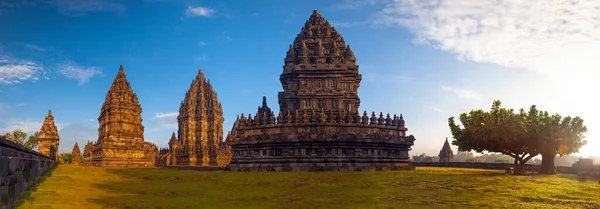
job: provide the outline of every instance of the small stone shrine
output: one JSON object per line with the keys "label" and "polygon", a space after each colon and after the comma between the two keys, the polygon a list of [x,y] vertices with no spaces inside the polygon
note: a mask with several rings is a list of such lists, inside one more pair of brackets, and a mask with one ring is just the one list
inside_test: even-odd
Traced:
{"label": "small stone shrine", "polygon": [[447,138],[446,138],[445,142],[442,148],[439,153],[438,158],[439,156],[439,162],[451,162],[453,161],[453,157],[454,155]]}
{"label": "small stone shrine", "polygon": [[76,141],[75,143],[72,152],[72,160],[71,164],[75,165],[79,165],[81,162],[81,154],[80,149]]}
{"label": "small stone shrine", "polygon": [[51,158],[58,162],[59,158],[58,150],[60,138],[59,137],[57,128],[54,122],[54,118],[50,110],[48,110],[48,113],[41,128],[39,132],[38,139],[38,152]]}
{"label": "small stone shrine", "polygon": [[280,78],[284,92],[279,92],[278,97],[280,110],[279,115],[271,112],[263,96],[263,104],[254,116],[242,114],[236,121],[225,142],[231,146],[232,158],[226,170],[237,171],[355,171],[413,169],[408,153],[415,140],[413,136],[406,136],[407,130],[403,116],[371,112],[370,116],[365,110],[361,115],[359,111],[360,100],[357,93],[361,79],[354,54],[337,31],[315,10],[298,35],[288,51]]}

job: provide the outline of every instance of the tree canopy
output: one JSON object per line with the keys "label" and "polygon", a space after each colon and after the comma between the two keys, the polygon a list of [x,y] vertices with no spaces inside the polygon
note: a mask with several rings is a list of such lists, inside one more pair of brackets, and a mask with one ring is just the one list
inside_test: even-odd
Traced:
{"label": "tree canopy", "polygon": [[24,146],[29,149],[33,149],[38,146],[38,141],[39,131],[29,136],[28,140],[24,143]]}
{"label": "tree canopy", "polygon": [[[495,100],[489,113],[482,110],[475,110],[460,115],[459,119],[464,127],[460,127],[455,121],[453,116],[449,118],[449,125],[454,139],[452,143],[458,147],[459,151],[495,152],[514,157],[515,173],[522,173],[522,169],[525,163],[537,155],[542,154],[542,168],[544,168],[544,159],[548,158],[546,167],[554,168],[553,158],[557,154],[565,155],[576,152],[586,143],[582,136],[587,130],[581,118],[562,117],[557,114],[553,115],[537,110],[536,106],[532,105],[528,113],[521,109],[517,113],[512,109],[507,109],[501,106],[501,101]],[[549,173],[542,169],[541,173]]]}
{"label": "tree canopy", "polygon": [[16,129],[11,132],[8,132],[4,134],[4,136],[5,138],[14,142],[18,144],[23,145],[26,137],[27,137],[27,134],[19,129]]}

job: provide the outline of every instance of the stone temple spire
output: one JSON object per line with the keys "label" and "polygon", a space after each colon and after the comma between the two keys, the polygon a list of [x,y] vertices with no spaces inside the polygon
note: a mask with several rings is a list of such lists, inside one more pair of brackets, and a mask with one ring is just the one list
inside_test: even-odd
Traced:
{"label": "stone temple spire", "polygon": [[330,111],[356,115],[361,101],[358,96],[358,89],[362,77],[358,72],[357,60],[352,50],[335,28],[315,9],[287,51],[284,61],[283,72],[279,77],[284,90],[278,94],[280,108],[281,112],[310,111]]}
{"label": "stone temple spire", "polygon": [[72,164],[77,165],[79,165],[81,160],[81,152],[77,142],[75,142],[72,152]]}
{"label": "stone temple spire", "polygon": [[266,96],[263,96],[262,106],[259,106],[258,108],[257,115],[262,116],[266,114],[267,117],[270,117],[272,113],[271,109],[268,107],[266,99]]}
{"label": "stone temple spire", "polygon": [[47,156],[57,161],[59,160],[58,150],[59,142],[60,138],[59,137],[57,128],[54,122],[54,118],[50,110],[48,110],[48,113],[41,128],[39,132],[38,139],[38,151],[42,154]]}
{"label": "stone temple spire", "polygon": [[453,152],[448,141],[448,138],[446,138],[445,142],[438,156],[439,158],[439,162],[452,162],[453,158]]}
{"label": "stone temple spire", "polygon": [[210,83],[206,78],[201,68],[196,77],[192,82],[189,89],[180,105],[179,114],[177,118],[178,122],[178,131],[179,147],[183,152],[172,153],[178,155],[182,154],[176,162],[179,165],[186,165],[193,166],[200,165],[204,166],[213,165],[217,165],[217,153],[219,144],[223,139],[223,126],[224,120],[222,106],[218,99],[217,94]]}
{"label": "stone temple spire", "polygon": [[[98,118],[99,124],[98,133],[98,142],[88,147],[92,153],[91,165],[99,166],[138,167],[153,167],[155,159],[158,153],[158,149],[155,145],[144,141],[144,128],[141,117],[142,109],[138,99],[124,73],[123,66],[120,66],[119,70],[107,93]],[[88,156],[88,153],[83,154]]]}

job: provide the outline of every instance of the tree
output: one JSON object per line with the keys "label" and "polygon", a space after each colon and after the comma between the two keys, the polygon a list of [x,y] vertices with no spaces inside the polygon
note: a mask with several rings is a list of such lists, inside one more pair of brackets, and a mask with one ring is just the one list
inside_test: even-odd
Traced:
{"label": "tree", "polygon": [[63,161],[65,163],[71,163],[72,161],[72,153],[62,153],[61,152],[60,157]]}
{"label": "tree", "polygon": [[485,151],[490,152],[495,152],[510,156],[514,158],[515,174],[524,174],[524,166],[526,162],[540,153],[536,146],[536,140],[531,140],[526,129],[526,121],[527,115],[522,108],[519,113],[515,113],[513,109],[508,109],[501,107],[501,102],[497,100],[493,102],[492,109],[488,112],[481,110],[475,110],[468,113],[461,114],[459,118],[464,128],[462,128],[454,122],[454,117],[449,117],[449,125],[454,139],[452,144],[458,146],[458,151],[469,151],[474,150],[480,153]]}
{"label": "tree", "polygon": [[39,132],[40,131],[36,132],[32,135],[30,135],[28,139],[24,144],[25,147],[29,149],[34,149],[38,144],[38,140]]}
{"label": "tree", "polygon": [[537,110],[534,104],[530,109],[528,116],[529,128],[533,137],[538,140],[539,149],[542,156],[542,160],[539,173],[546,174],[552,174],[556,173],[555,168],[555,159],[556,155],[563,156],[573,153],[578,152],[580,148],[587,143],[583,134],[587,131],[587,127],[583,125],[583,119],[579,117],[566,117],[564,118],[558,114],[551,115],[546,111],[541,111]]}
{"label": "tree", "polygon": [[27,134],[19,129],[16,129],[11,132],[10,132],[5,133],[4,137],[7,139],[12,141],[18,144],[23,145],[24,141],[27,136]]}

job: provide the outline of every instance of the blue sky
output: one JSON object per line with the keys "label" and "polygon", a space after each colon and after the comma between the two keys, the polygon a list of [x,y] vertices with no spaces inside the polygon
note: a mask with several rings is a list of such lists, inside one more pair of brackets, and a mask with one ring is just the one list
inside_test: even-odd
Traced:
{"label": "blue sky", "polygon": [[[590,132],[586,134],[589,144],[581,150],[581,155],[597,155],[600,148],[600,113],[594,105],[593,89],[600,89],[597,67],[600,63],[596,57],[600,52],[600,26],[593,23],[600,15],[597,3],[570,5],[553,1],[543,4],[524,2],[480,2],[466,1],[459,3],[443,0],[433,3],[406,0],[330,1],[207,1],[132,1],[66,0],[62,1],[2,1],[0,7],[0,133],[19,128],[31,133],[40,128],[48,109],[53,111],[61,139],[59,150],[70,151],[75,141],[80,144],[97,139],[97,118],[106,93],[121,64],[142,105],[146,139],[164,148],[176,126],[176,117],[180,102],[201,67],[223,103],[226,133],[230,129],[237,114],[254,113],[265,95],[272,110],[278,112],[277,92],[283,90],[279,81],[286,50],[315,8],[334,25],[354,51],[363,77],[359,91],[361,102],[360,110],[404,114],[409,133],[417,138],[411,154],[427,153],[437,155],[446,137],[451,137],[447,123],[448,118],[473,109],[489,109],[493,100],[498,99],[511,108],[527,108],[533,104],[552,113],[583,117]],[[559,11],[572,11],[569,15]]]}

